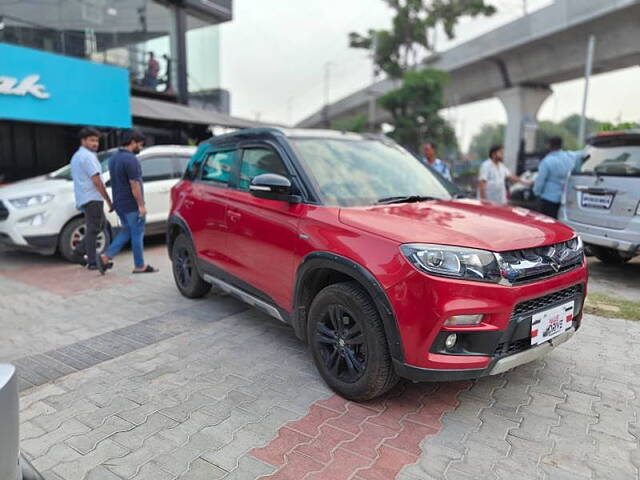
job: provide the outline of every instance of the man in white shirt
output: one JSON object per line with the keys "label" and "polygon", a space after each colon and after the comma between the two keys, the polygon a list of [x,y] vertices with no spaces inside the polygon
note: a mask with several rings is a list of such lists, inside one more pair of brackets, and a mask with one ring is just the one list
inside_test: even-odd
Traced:
{"label": "man in white shirt", "polygon": [[503,147],[499,145],[495,145],[490,148],[489,158],[482,163],[479,174],[479,182],[478,189],[479,199],[500,204],[507,204],[507,195],[506,180],[517,182],[522,181],[516,176],[511,174],[509,170],[503,163]]}

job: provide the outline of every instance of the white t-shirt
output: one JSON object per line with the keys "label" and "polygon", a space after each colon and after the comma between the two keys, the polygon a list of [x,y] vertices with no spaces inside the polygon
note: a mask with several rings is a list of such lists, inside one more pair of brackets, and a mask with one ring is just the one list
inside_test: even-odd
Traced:
{"label": "white t-shirt", "polygon": [[497,164],[490,159],[487,159],[482,163],[479,174],[479,181],[486,181],[485,189],[486,195],[486,200],[502,204],[507,204],[507,198],[506,179],[510,174],[509,169],[501,162]]}

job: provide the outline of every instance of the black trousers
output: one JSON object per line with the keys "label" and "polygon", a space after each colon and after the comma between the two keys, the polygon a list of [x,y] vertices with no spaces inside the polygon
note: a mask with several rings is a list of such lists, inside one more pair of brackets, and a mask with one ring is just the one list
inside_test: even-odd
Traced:
{"label": "black trousers", "polygon": [[86,253],[87,257],[87,261],[89,265],[96,265],[97,260],[96,243],[96,239],[99,233],[103,230],[105,221],[103,202],[101,201],[90,201],[82,206],[85,222],[85,230],[84,245],[78,247],[78,253]]}
{"label": "black trousers", "polygon": [[551,202],[540,198],[540,212],[550,217],[558,219],[559,207],[560,209],[560,203]]}

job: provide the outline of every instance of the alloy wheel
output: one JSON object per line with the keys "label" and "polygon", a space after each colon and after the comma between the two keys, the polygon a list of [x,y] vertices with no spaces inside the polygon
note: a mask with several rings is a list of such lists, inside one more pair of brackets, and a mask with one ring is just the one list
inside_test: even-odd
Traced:
{"label": "alloy wheel", "polygon": [[316,325],[315,339],[324,365],[329,373],[339,380],[349,383],[354,383],[360,379],[366,371],[367,361],[367,355],[364,332],[360,321],[343,307],[339,305],[331,305],[322,319]]}

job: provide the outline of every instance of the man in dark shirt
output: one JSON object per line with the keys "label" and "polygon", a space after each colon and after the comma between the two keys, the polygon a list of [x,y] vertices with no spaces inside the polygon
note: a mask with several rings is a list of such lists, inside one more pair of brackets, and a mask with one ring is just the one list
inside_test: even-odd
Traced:
{"label": "man in dark shirt", "polygon": [[144,201],[143,186],[140,162],[136,156],[144,146],[144,136],[136,130],[128,130],[123,133],[120,150],[109,159],[109,168],[112,190],[113,206],[120,219],[122,228],[109,247],[99,258],[98,266],[102,274],[111,264],[111,259],[118,254],[127,242],[131,241],[134,259],[134,268],[133,273],[154,273],[158,270],[144,263],[143,244],[146,211]]}

